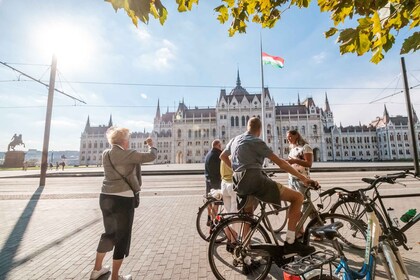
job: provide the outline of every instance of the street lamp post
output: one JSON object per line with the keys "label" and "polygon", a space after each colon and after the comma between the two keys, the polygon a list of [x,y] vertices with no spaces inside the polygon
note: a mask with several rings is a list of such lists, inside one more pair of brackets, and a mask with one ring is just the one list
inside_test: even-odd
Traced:
{"label": "street lamp post", "polygon": [[52,58],[49,87],[47,106],[45,126],[44,133],[43,146],[41,163],[40,184],[40,188],[45,186],[47,167],[48,169],[48,151],[50,134],[51,120],[53,103],[53,99],[55,87],[55,82],[57,66],[57,58],[55,53]]}

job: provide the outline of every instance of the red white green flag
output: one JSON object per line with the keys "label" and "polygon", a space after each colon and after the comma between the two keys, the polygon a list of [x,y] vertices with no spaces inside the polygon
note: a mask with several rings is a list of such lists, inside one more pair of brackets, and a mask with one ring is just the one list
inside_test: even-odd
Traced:
{"label": "red white green flag", "polygon": [[270,64],[275,67],[282,68],[284,67],[284,59],[280,57],[268,55],[267,53],[262,52],[262,59],[264,64]]}

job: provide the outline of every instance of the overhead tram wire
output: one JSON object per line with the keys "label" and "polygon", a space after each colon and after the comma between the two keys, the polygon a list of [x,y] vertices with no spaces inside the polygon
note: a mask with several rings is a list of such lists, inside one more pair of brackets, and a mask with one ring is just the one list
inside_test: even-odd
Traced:
{"label": "overhead tram wire", "polygon": [[[0,65],[1,64],[19,73],[24,76],[49,88],[49,85],[45,83],[38,79],[34,78],[31,76],[11,66],[4,62],[0,61]],[[54,87],[54,91],[58,92],[76,101],[86,104],[86,102],[82,100],[72,96],[62,91],[55,88]]]}
{"label": "overhead tram wire", "polygon": [[[85,84],[98,85],[121,86],[133,86],[156,87],[163,87],[186,88],[214,88],[223,89],[229,87],[234,88],[236,86],[216,85],[200,85],[178,84],[159,84],[137,83],[115,82],[86,81],[66,81],[66,83],[71,84]],[[389,89],[388,87],[384,88],[380,87],[320,87],[284,86],[268,86],[268,88],[273,89],[278,89],[301,90],[384,90]],[[246,88],[253,89],[260,89],[260,86],[246,86]],[[32,81],[30,80],[19,80],[23,82],[28,81]]]}

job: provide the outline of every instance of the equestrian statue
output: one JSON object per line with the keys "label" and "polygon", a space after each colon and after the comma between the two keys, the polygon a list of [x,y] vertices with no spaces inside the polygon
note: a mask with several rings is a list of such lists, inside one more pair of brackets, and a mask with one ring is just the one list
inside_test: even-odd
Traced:
{"label": "equestrian statue", "polygon": [[19,145],[23,145],[25,148],[25,145],[22,140],[22,134],[16,135],[18,134],[14,134],[14,135],[11,140],[11,141],[8,145],[8,151],[12,151],[11,150],[15,151],[15,147]]}

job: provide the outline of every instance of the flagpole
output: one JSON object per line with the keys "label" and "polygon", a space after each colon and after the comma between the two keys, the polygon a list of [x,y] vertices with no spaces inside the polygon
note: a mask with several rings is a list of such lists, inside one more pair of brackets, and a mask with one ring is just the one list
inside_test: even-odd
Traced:
{"label": "flagpole", "polygon": [[262,52],[262,35],[260,30],[260,56],[261,72],[262,90],[261,97],[262,109],[262,115],[261,119],[262,127],[262,137],[263,141],[266,141],[266,137],[265,118],[265,98],[264,79],[263,65]]}

